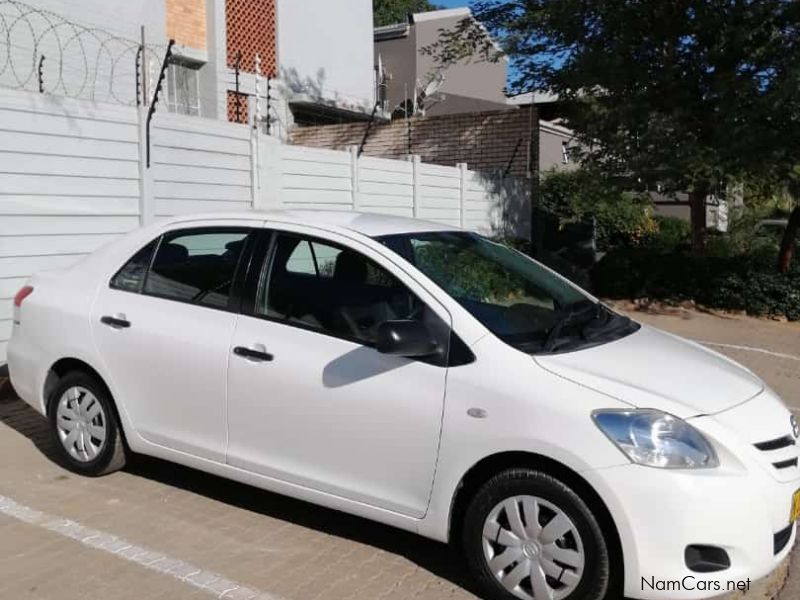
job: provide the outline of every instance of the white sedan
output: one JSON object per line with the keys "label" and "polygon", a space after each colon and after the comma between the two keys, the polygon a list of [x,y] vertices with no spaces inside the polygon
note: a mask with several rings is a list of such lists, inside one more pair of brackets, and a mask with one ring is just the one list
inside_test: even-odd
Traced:
{"label": "white sedan", "polygon": [[620,316],[534,260],[476,234],[430,222],[381,215],[297,211],[180,217],[142,228],[101,249],[68,270],[37,274],[17,293],[9,352],[10,377],[21,398],[47,417],[66,464],[79,473],[98,476],[122,467],[129,452],[147,454],[457,544],[487,598],[594,600],[602,598],[707,598],[770,573],[791,551],[800,505],[797,439],[800,429],[778,397],[750,372],[714,352]]}

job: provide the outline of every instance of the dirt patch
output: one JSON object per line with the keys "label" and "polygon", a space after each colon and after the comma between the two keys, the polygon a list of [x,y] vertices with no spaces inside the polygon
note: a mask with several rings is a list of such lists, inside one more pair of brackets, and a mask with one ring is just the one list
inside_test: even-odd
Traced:
{"label": "dirt patch", "polygon": [[766,322],[773,322],[784,323],[788,322],[784,316],[766,317],[756,317],[750,316],[744,311],[731,311],[709,308],[689,300],[678,303],[644,298],[633,300],[616,300],[602,299],[603,303],[621,311],[638,312],[649,314],[674,316],[689,319],[693,314],[700,313],[726,319],[750,318]]}

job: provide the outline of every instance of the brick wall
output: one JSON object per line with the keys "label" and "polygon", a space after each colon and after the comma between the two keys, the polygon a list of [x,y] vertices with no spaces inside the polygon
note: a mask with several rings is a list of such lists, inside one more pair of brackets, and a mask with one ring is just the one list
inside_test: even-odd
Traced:
{"label": "brick wall", "polygon": [[[519,109],[414,118],[407,121],[399,119],[387,124],[372,124],[363,152],[367,156],[402,158],[410,154],[419,154],[424,162],[451,166],[464,162],[471,170],[484,171],[502,169],[512,175],[526,176],[529,164],[536,165],[538,119],[534,107],[524,107]],[[351,145],[360,145],[367,127],[366,122],[294,128],[291,133],[291,142],[298,145],[342,150]]]}
{"label": "brick wall", "polygon": [[198,49],[206,49],[206,23],[205,0],[166,0],[165,6],[166,14],[166,33],[168,38],[173,38],[179,44]]}

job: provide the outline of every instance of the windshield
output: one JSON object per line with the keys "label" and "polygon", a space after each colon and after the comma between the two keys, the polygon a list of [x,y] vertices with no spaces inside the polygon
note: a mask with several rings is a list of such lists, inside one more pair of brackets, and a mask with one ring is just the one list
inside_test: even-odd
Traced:
{"label": "windshield", "polygon": [[378,240],[410,262],[456,300],[499,338],[523,351],[534,353],[546,353],[576,349],[616,339],[636,329],[630,320],[614,313],[597,303],[571,284],[521,253],[473,233],[459,232],[416,233],[382,236]]}

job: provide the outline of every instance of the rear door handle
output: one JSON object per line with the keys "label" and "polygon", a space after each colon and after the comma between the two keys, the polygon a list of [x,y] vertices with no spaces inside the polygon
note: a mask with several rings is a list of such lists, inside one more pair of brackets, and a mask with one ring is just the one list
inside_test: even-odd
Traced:
{"label": "rear door handle", "polygon": [[234,354],[255,361],[271,361],[275,358],[272,354],[258,348],[253,348],[241,346],[236,346],[233,350]]}
{"label": "rear door handle", "polygon": [[121,329],[122,328],[129,328],[132,324],[124,317],[126,315],[118,314],[112,316],[108,315],[102,316],[100,320],[102,323],[107,325],[113,328]]}

